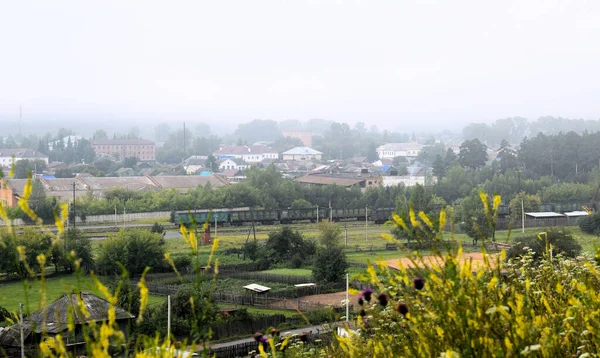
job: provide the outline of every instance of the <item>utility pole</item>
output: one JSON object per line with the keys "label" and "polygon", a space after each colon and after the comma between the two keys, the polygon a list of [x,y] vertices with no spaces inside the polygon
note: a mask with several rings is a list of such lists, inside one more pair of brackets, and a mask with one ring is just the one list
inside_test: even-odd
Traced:
{"label": "utility pole", "polygon": [[350,305],[349,298],[349,275],[347,272],[346,277],[346,322],[349,322],[349,303]]}
{"label": "utility pole", "polygon": [[114,217],[115,229],[117,226],[117,209],[115,204],[114,209]]}
{"label": "utility pole", "polygon": [[347,222],[348,221],[344,220],[344,224],[345,236],[345,245],[347,248],[348,244],[348,237],[347,226]]}
{"label": "utility pole", "polygon": [[316,209],[317,223],[319,223],[319,206],[317,205]]}
{"label": "utility pole", "polygon": [[331,200],[329,200],[329,209],[330,217],[329,221],[332,222],[332,216],[333,212],[332,214]]}
{"label": "utility pole", "polygon": [[368,242],[368,206],[366,206],[365,209],[365,241]]}
{"label": "utility pole", "polygon": [[76,227],[76,212],[75,197],[75,193],[76,183],[74,182],[72,183],[73,191],[73,207],[72,205],[73,213],[73,228],[75,231]]}
{"label": "utility pole", "polygon": [[168,335],[167,333],[168,344],[170,347],[171,331],[171,297],[172,296],[168,295],[168,320],[167,325]]}
{"label": "utility pole", "polygon": [[524,202],[522,198],[521,202],[522,216],[522,233],[524,233],[525,219],[524,206]]}

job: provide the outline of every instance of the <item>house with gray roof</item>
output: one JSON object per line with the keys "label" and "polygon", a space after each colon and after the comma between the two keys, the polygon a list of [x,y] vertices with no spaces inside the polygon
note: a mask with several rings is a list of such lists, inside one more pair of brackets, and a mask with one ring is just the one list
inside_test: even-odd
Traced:
{"label": "house with gray roof", "polygon": [[[108,320],[108,314],[111,304],[106,300],[88,292],[65,294],[44,309],[24,317],[23,322],[24,340],[26,352],[26,356],[38,356],[37,350],[42,337],[42,332],[46,332],[44,337],[52,337],[60,334],[68,351],[74,356],[86,353],[86,344],[84,336],[84,326],[91,322],[101,323]],[[17,324],[9,327],[0,327],[0,346],[11,356],[15,353],[19,357],[20,347],[20,334],[21,326]],[[115,320],[121,331],[126,333],[128,322],[136,317],[120,307],[115,307]],[[69,322],[75,326],[71,332],[68,328]],[[81,307],[85,307],[86,313],[82,312]]]}
{"label": "house with gray roof", "polygon": [[282,153],[282,159],[285,161],[305,161],[309,160],[314,161],[321,161],[323,153],[309,147],[296,147]]}

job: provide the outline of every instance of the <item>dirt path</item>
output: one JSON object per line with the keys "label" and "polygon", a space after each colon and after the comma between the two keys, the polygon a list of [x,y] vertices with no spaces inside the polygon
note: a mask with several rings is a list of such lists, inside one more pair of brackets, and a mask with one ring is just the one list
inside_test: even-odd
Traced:
{"label": "dirt path", "polygon": [[[327,305],[339,305],[342,300],[345,300],[346,294],[345,292],[338,292],[336,293],[325,294],[306,296],[300,298],[301,301],[306,302],[312,302]],[[474,270],[483,265],[483,255],[480,253],[467,253],[462,255],[461,261],[472,260],[472,266]],[[414,266],[410,259],[406,258],[400,258],[396,259],[385,260],[390,267],[397,269],[400,267],[399,262],[406,268]],[[424,261],[429,265],[438,263],[439,258],[435,256],[424,256]],[[351,302],[355,307],[358,306],[358,295],[354,296],[350,295]]]}
{"label": "dirt path", "polygon": [[[472,260],[472,266],[474,270],[483,265],[483,255],[480,253],[466,253],[462,255],[461,263],[468,260]],[[393,259],[387,260],[386,263],[391,267],[397,269],[400,267],[399,263],[401,262],[404,267],[407,268],[414,267],[414,264],[409,260],[411,259],[404,257],[406,258]],[[423,258],[426,265],[439,264],[440,262],[440,258],[436,256],[424,256]],[[417,264],[421,264],[418,261]]]}

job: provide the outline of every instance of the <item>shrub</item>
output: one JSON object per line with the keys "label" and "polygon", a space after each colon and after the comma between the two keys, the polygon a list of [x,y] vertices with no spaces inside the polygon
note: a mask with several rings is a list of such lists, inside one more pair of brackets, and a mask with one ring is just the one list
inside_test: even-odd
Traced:
{"label": "shrub", "polygon": [[146,266],[153,267],[159,267],[164,256],[164,248],[162,244],[162,236],[159,234],[151,233],[145,230],[137,229],[132,230],[121,230],[119,233],[110,235],[109,238],[103,241],[99,249],[97,261],[98,271],[103,275],[118,274],[122,271],[119,263],[123,265],[131,275],[137,275],[142,273]]}
{"label": "shrub", "polygon": [[595,213],[592,215],[590,215],[582,217],[578,220],[579,226],[582,231],[589,234],[595,234],[598,229],[599,231],[600,227],[600,213]]}
{"label": "shrub", "polygon": [[567,257],[572,258],[579,256],[581,253],[582,247],[570,233],[567,229],[548,229],[544,235],[540,234],[539,237],[536,235],[519,238],[517,238],[514,245],[507,251],[507,259],[520,257],[526,255],[529,250],[525,249],[528,248],[533,252],[533,259],[537,261],[541,259],[542,255],[546,250],[546,243],[552,245],[552,255],[562,254]]}

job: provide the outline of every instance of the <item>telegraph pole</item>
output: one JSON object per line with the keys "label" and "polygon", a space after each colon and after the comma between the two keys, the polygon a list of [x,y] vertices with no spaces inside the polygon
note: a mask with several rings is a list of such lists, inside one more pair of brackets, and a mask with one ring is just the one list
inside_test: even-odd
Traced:
{"label": "telegraph pole", "polygon": [[365,241],[368,242],[368,215],[367,210],[368,212],[368,206],[366,206],[365,209]]}
{"label": "telegraph pole", "polygon": [[75,232],[76,226],[76,212],[75,197],[75,193],[76,183],[74,182],[72,183],[73,193],[73,206],[72,204],[73,212],[73,228]]}

